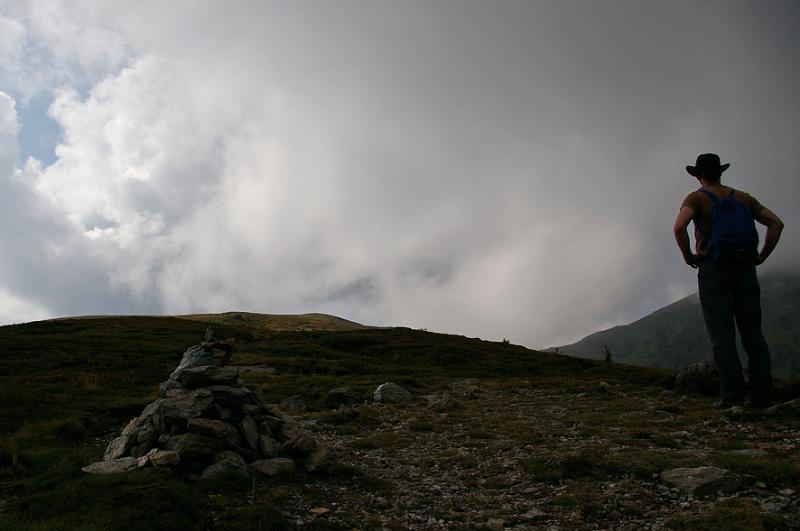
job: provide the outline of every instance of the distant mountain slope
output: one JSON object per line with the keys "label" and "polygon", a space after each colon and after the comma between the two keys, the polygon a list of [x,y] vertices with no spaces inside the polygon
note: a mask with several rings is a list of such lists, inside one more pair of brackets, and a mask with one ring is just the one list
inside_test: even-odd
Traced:
{"label": "distant mountain slope", "polygon": [[227,312],[219,314],[200,314],[175,316],[179,318],[205,322],[223,324],[233,326],[244,326],[252,328],[275,331],[340,330],[361,330],[369,327],[335,316],[318,313],[314,313],[295,315],[276,315],[242,312]]}
{"label": "distant mountain slope", "polygon": [[[603,359],[605,346],[612,352],[614,361],[645,366],[677,369],[694,362],[711,358],[711,348],[705,329],[698,294],[693,294],[630,324],[616,327],[590,335],[576,343],[559,347],[560,353],[594,359]],[[771,350],[774,375],[783,378],[800,378],[800,275],[793,273],[771,273],[761,277],[763,318],[763,329]]]}

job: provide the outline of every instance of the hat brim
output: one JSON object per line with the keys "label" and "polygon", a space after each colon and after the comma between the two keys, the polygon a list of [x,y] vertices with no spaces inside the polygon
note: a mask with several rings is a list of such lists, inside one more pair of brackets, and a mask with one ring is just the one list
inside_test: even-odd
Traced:
{"label": "hat brim", "polygon": [[[702,178],[703,176],[702,171],[698,167],[694,166],[687,165],[686,170],[689,174],[697,178]],[[730,163],[720,165],[719,170],[720,174],[727,170],[730,166]]]}

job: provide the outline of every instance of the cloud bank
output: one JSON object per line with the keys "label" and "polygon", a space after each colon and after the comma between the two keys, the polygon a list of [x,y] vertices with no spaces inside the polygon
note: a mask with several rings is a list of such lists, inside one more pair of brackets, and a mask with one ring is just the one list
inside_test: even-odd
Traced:
{"label": "cloud bank", "polygon": [[[3,263],[0,267],[0,322],[16,322],[47,316],[94,313],[176,313],[245,310],[269,313],[327,312],[370,324],[415,326],[542,347],[571,341],[598,329],[639,317],[693,290],[693,273],[683,267],[669,230],[682,197],[695,186],[682,168],[700,152],[714,150],[733,166],[726,176],[731,184],[750,191],[793,226],[800,183],[794,151],[800,114],[796,27],[800,13],[793,3],[667,3],[508,2],[499,8],[478,2],[241,2],[234,10],[222,3],[112,3],[0,3],[0,137],[0,175]],[[62,131],[50,165],[26,156],[20,110],[42,96],[49,99],[48,115]],[[797,240],[790,228],[775,256],[776,265],[796,259]]]}

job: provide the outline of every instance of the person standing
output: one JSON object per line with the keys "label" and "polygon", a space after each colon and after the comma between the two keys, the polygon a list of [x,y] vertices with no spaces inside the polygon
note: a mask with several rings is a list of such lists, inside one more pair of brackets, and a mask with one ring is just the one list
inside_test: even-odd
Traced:
{"label": "person standing", "polygon": [[[767,407],[772,401],[772,380],[769,350],[761,329],[760,289],[755,268],[768,258],[777,245],[784,225],[780,218],[749,194],[721,184],[721,175],[731,164],[721,164],[718,154],[706,153],[698,156],[694,166],[686,165],[687,172],[699,181],[701,188],[688,194],[682,203],[674,225],[675,238],[686,264],[698,270],[698,284],[700,300],[707,331],[712,344],[714,359],[720,375],[720,399],[717,405],[723,408],[746,404],[755,407]],[[746,400],[742,369],[736,345],[736,330],[737,326],[748,358],[750,397]],[[760,252],[754,220],[766,226],[766,234]],[[695,252],[692,251],[687,227],[691,221],[695,225]]]}

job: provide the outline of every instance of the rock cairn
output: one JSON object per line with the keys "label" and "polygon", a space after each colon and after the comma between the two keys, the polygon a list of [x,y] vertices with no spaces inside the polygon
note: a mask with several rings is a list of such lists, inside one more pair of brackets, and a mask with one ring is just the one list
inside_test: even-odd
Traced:
{"label": "rock cairn", "polygon": [[233,349],[230,344],[214,341],[209,330],[204,343],[191,347],[185,352],[180,363],[167,380],[160,385],[158,399],[146,406],[142,413],[128,423],[106,449],[103,460],[84,467],[85,472],[98,474],[124,472],[150,466],[168,467],[191,478],[209,480],[225,476],[250,477],[251,471],[272,475],[299,467],[312,472],[324,466],[329,458],[328,449],[317,442],[310,432],[276,406],[266,404],[261,391],[243,386],[236,368],[221,366],[212,355],[212,348],[223,350],[227,362]]}

